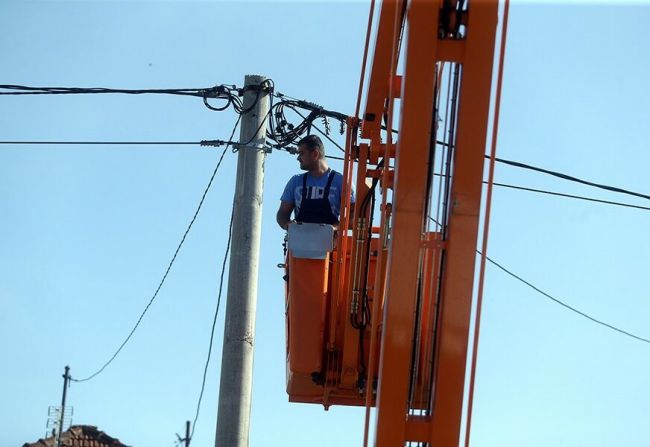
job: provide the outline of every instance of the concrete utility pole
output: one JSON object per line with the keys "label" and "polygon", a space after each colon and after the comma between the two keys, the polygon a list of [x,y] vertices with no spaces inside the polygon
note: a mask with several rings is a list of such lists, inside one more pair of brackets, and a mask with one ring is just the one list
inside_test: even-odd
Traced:
{"label": "concrete utility pole", "polygon": [[249,423],[251,407],[251,399],[255,324],[262,206],[264,149],[269,99],[267,92],[258,90],[266,77],[255,75],[246,75],[244,84],[249,89],[244,93],[243,108],[248,108],[255,104],[252,110],[242,116],[238,160],[227,298],[217,425],[215,447],[249,447]]}

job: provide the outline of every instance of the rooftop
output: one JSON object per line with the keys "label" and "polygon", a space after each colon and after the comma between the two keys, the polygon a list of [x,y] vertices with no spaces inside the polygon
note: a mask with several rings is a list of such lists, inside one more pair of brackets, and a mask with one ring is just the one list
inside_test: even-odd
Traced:
{"label": "rooftop", "polygon": [[[128,447],[117,439],[110,436],[100,430],[96,426],[82,425],[74,425],[62,433],[61,442],[61,447]],[[25,443],[22,447],[56,447],[56,438],[52,436],[47,438],[39,440],[33,443]]]}

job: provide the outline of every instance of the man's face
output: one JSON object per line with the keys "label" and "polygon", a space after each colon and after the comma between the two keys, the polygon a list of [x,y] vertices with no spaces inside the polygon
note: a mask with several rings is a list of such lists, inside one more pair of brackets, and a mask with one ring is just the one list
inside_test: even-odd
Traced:
{"label": "man's face", "polygon": [[315,150],[310,150],[304,145],[299,145],[297,151],[297,159],[300,165],[300,169],[303,170],[308,171],[314,168],[318,160],[318,152]]}

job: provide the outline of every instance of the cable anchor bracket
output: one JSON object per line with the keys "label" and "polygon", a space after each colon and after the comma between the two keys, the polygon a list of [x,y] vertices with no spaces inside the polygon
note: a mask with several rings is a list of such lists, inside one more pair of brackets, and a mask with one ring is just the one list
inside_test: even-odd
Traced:
{"label": "cable anchor bracket", "polygon": [[272,153],[272,147],[264,144],[254,143],[242,144],[238,144],[234,143],[232,148],[233,153],[237,152],[241,149],[247,150],[262,151],[265,153]]}

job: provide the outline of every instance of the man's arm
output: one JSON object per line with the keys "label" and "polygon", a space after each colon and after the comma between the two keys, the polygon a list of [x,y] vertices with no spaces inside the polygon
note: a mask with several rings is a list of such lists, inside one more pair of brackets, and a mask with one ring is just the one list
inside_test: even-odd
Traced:
{"label": "man's arm", "polygon": [[294,204],[289,202],[281,201],[280,206],[277,212],[276,216],[276,220],[279,226],[284,229],[287,230],[288,225],[291,220],[291,214],[294,209]]}

